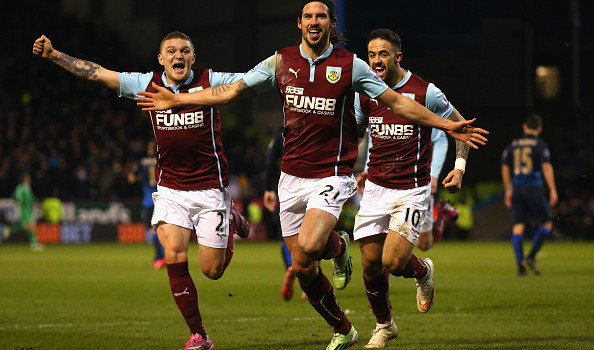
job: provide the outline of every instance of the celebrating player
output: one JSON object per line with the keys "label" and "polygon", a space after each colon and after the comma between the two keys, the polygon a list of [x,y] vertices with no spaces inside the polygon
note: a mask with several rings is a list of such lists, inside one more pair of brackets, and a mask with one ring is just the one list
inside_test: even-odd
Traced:
{"label": "celebrating player", "polygon": [[[199,307],[197,290],[189,273],[188,260],[188,249],[191,232],[195,230],[197,237],[200,265],[203,273],[210,279],[219,279],[232,258],[234,246],[233,233],[245,238],[249,232],[246,220],[232,207],[228,187],[228,168],[220,137],[220,115],[217,107],[186,107],[147,113],[153,127],[157,146],[155,175],[158,189],[153,195],[155,207],[152,223],[164,248],[171,291],[175,301],[192,334],[184,349],[212,349],[213,345],[204,327]],[[138,73],[119,73],[102,67],[95,63],[71,57],[53,48],[50,40],[44,34],[34,42],[33,53],[50,60],[79,78],[98,82],[116,91],[120,97],[135,98],[137,91],[154,91],[156,85],[173,93],[190,92],[217,85],[231,83],[240,79],[242,75],[215,72],[202,68],[192,69],[196,57],[193,44],[188,36],[180,32],[171,32],[161,40],[158,61],[164,68],[164,72]]]}
{"label": "celebrating player", "polygon": [[[543,245],[545,236],[550,236],[553,227],[549,208],[557,203],[558,197],[554,177],[554,172],[550,160],[550,153],[546,142],[538,137],[542,131],[542,120],[539,115],[530,114],[523,125],[523,137],[513,140],[502,154],[501,167],[501,174],[505,190],[505,205],[512,210],[512,242],[518,268],[518,276],[527,276],[526,266],[538,275],[540,271],[535,264],[536,255]],[[539,226],[534,236],[531,250],[525,259],[523,253],[523,236],[526,224],[530,218],[536,220]],[[549,191],[549,198],[548,203],[542,186],[543,175]]]}
{"label": "celebrating player", "polygon": [[[397,337],[398,330],[392,318],[388,294],[388,277],[386,268],[391,275],[417,279],[417,306],[419,311],[428,312],[434,301],[433,262],[429,259],[419,259],[412,251],[419,237],[419,230],[428,209],[431,193],[430,163],[432,156],[431,137],[432,129],[408,120],[374,100],[357,94],[354,105],[358,124],[368,125],[372,144],[369,152],[368,173],[363,196],[355,222],[354,238],[359,241],[362,254],[363,276],[367,296],[372,310],[377,320],[377,325],[366,348],[383,348],[387,340]],[[370,33],[367,43],[369,64],[382,80],[395,91],[416,101],[443,117],[455,121],[464,120],[435,85],[425,81],[402,68],[400,62],[402,58],[401,41],[397,34],[387,29],[377,29]],[[447,190],[454,193],[460,189],[464,168],[460,163],[465,164],[469,148],[464,142],[457,142],[457,165],[442,182]]]}
{"label": "celebrating player", "polygon": [[352,173],[357,154],[358,133],[353,111],[353,89],[374,98],[406,117],[429,126],[439,128],[475,147],[474,143],[484,144],[486,130],[468,127],[473,121],[453,122],[435,115],[414,101],[391,90],[370,69],[368,65],[353,54],[333,45],[341,39],[337,28],[333,2],[329,0],[312,1],[302,0],[297,24],[302,34],[300,45],[284,48],[262,62],[233,84],[222,85],[190,94],[175,94],[154,85],[155,92],[139,92],[144,97],[135,99],[144,110],[153,111],[163,110],[176,106],[225,104],[255,92],[263,92],[275,88],[282,94],[284,119],[284,144],[279,185],[280,215],[283,236],[292,256],[293,270],[310,303],[334,330],[334,336],[326,349],[344,349],[357,342],[358,334],[338,304],[333,288],[318,264],[317,259],[332,259],[334,282],[338,290],[346,287],[352,274],[348,234],[333,231],[345,201],[356,191],[356,182]]}

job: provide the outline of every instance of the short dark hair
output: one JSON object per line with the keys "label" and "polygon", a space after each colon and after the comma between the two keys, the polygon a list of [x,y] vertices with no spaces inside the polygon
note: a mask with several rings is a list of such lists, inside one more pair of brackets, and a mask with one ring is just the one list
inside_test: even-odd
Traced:
{"label": "short dark hair", "polygon": [[[328,13],[330,19],[337,22],[337,18],[335,14],[335,9],[334,5],[333,0],[301,0],[300,3],[298,18],[301,18],[303,14],[303,9],[308,3],[313,2],[320,2],[327,6],[329,10]],[[333,44],[344,44],[348,41],[339,30],[335,27],[331,27],[330,34],[330,42]]]}
{"label": "short dark hair", "polygon": [[163,44],[166,40],[173,39],[180,39],[189,41],[193,51],[194,47],[193,43],[189,37],[185,34],[179,31],[175,31],[165,35],[165,36],[162,40],[159,46],[159,51],[161,51]]}
{"label": "short dark hair", "polygon": [[369,42],[375,39],[381,39],[385,40],[389,42],[396,48],[396,52],[400,52],[402,49],[401,39],[398,34],[388,29],[374,29],[369,35],[367,41],[368,46]]}
{"label": "short dark hair", "polygon": [[525,123],[528,129],[535,130],[536,130],[540,127],[542,127],[543,123],[542,118],[537,114],[532,113],[534,114],[531,114],[526,118]]}

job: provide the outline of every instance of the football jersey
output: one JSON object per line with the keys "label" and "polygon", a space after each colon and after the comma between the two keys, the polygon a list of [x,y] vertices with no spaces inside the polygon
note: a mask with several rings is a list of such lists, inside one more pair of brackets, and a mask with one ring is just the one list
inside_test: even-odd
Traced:
{"label": "football jersey", "polygon": [[286,173],[300,178],[320,178],[337,175],[350,176],[357,157],[358,147],[357,125],[354,115],[354,90],[364,92],[371,96],[377,96],[386,90],[387,86],[369,69],[368,65],[348,51],[330,45],[327,51],[315,61],[305,55],[300,46],[286,47],[261,63],[243,77],[247,85],[259,92],[266,91],[276,85],[282,99],[284,120],[284,147],[280,170]]}
{"label": "football jersey", "polygon": [[[359,94],[360,112],[368,122],[371,145],[368,166],[368,179],[378,185],[393,189],[409,189],[427,185],[430,181],[430,168],[432,153],[432,145],[431,140],[432,128],[417,124],[397,115],[391,110],[375,100]],[[395,91],[414,100],[420,104],[427,107],[435,113],[447,118],[453,109],[443,94],[432,84],[408,72],[404,80],[395,87]],[[427,104],[429,94],[431,94],[431,104]]]}
{"label": "football jersey", "polygon": [[542,164],[550,161],[550,152],[546,143],[544,140],[535,136],[525,134],[523,137],[513,140],[504,151],[502,155],[501,163],[509,166],[512,173],[512,185],[523,185],[542,186]]}

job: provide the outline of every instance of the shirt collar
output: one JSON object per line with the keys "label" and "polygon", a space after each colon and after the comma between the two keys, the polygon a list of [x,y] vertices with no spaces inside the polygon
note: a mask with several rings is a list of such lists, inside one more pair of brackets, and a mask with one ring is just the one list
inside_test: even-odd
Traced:
{"label": "shirt collar", "polygon": [[175,92],[179,92],[182,86],[187,85],[191,82],[194,76],[194,73],[192,69],[191,72],[191,73],[188,79],[182,83],[177,86],[173,84],[168,84],[166,78],[165,72],[162,73],[162,82],[163,82],[165,86],[170,88]]}
{"label": "shirt collar", "polygon": [[303,43],[299,45],[299,49],[302,57],[308,60],[310,64],[310,66],[322,61],[329,57],[329,56],[333,50],[333,47],[332,43],[329,43],[329,46],[326,52],[319,57],[314,61],[306,54],[305,53],[302,48]]}
{"label": "shirt collar", "polygon": [[407,71],[406,75],[405,76],[400,82],[396,84],[393,88],[395,90],[403,86],[407,83],[410,78],[412,74],[410,71]]}

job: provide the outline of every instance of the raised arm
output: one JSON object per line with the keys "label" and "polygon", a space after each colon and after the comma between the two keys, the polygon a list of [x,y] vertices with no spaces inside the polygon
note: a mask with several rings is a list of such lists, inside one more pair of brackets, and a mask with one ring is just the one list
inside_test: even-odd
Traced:
{"label": "raised arm", "polygon": [[381,103],[388,107],[397,114],[416,123],[443,130],[455,139],[459,140],[476,149],[479,147],[474,144],[486,145],[487,139],[483,136],[490,133],[482,128],[477,128],[470,126],[476,119],[453,122],[448,119],[441,118],[419,104],[415,101],[396,92],[391,89],[388,89],[376,98]]}
{"label": "raised arm", "polygon": [[72,57],[53,48],[50,40],[44,34],[34,42],[32,53],[52,61],[67,71],[80,78],[87,80],[99,82],[108,87],[119,92],[120,86],[118,72],[106,69],[95,63],[88,61]]}
{"label": "raised arm", "polygon": [[[449,173],[443,181],[444,188],[450,193],[455,193],[461,189],[462,182],[462,178],[465,172],[465,168],[470,148],[468,144],[459,140],[455,140],[456,148],[456,157],[455,166],[453,170]],[[465,121],[465,118],[454,108],[448,119],[455,122]]]}

